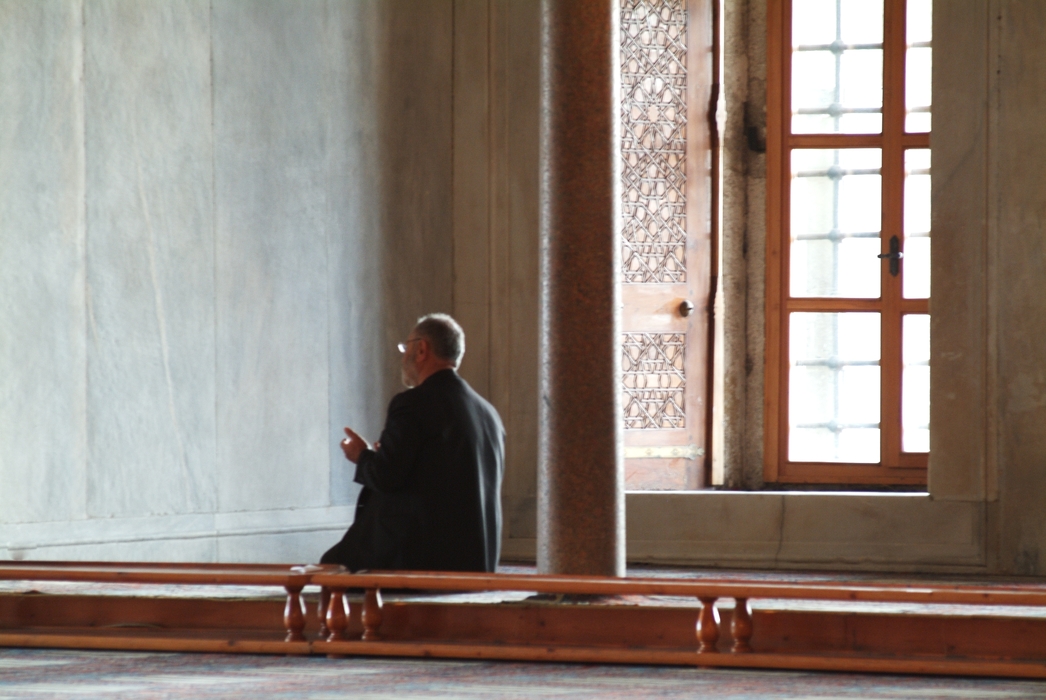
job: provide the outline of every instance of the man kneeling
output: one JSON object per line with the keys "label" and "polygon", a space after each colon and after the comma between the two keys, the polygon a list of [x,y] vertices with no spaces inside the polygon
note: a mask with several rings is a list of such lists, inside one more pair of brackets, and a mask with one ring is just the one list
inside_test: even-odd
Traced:
{"label": "man kneeling", "polygon": [[403,383],[409,388],[391,400],[380,440],[372,446],[348,427],[341,445],[347,459],[356,464],[354,480],[363,486],[357,503],[355,520],[340,542],[325,553],[320,562],[341,564],[353,571],[364,569],[494,571],[499,559],[501,535],[500,493],[504,458],[504,431],[498,412],[455,372],[465,351],[465,338],[461,327],[447,314],[431,314],[421,318],[405,342],[400,344]]}

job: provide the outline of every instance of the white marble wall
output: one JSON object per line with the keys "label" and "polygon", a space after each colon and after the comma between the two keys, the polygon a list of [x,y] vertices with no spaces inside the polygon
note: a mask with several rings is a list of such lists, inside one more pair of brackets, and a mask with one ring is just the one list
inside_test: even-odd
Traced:
{"label": "white marble wall", "polygon": [[81,88],[83,45],[81,9],[78,3],[61,0],[22,2],[0,2],[0,518],[7,523],[86,518],[87,462],[86,380],[87,308],[85,301],[84,153],[84,102]]}
{"label": "white marble wall", "polygon": [[351,424],[376,438],[398,379],[394,346],[421,312],[451,309],[451,127],[452,5],[442,2],[171,0],[0,0],[0,557],[314,561],[349,523],[356,490],[337,444],[341,426]]}
{"label": "white marble wall", "polygon": [[211,170],[214,160],[211,116],[209,16],[207,0],[174,1],[155,8],[138,2],[90,0],[84,3],[84,101],[86,222],[87,398],[88,473],[86,499],[88,516],[104,518],[213,511],[218,501],[215,489],[215,233]]}
{"label": "white marble wall", "polygon": [[[275,509],[285,504],[314,508],[329,501],[327,398],[328,381],[326,240],[327,176],[325,149],[330,113],[325,97],[324,17],[315,5],[270,2],[263,13],[256,4],[233,1],[214,3],[213,22],[215,249],[216,270],[216,333],[218,505],[221,510]],[[258,470],[251,479],[242,469]]]}

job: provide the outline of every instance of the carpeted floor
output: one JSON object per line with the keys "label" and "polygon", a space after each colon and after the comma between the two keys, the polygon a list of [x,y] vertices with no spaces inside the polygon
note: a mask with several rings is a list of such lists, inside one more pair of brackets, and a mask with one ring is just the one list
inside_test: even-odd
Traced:
{"label": "carpeted floor", "polygon": [[874,700],[931,699],[996,700],[1003,698],[1046,698],[1046,682],[980,679],[687,669],[683,668],[422,660],[297,658],[262,656],[4,649],[0,651],[0,698],[119,698],[208,700],[217,698],[360,699],[500,698],[555,699],[715,698],[721,700],[778,698],[807,699],[867,698]]}

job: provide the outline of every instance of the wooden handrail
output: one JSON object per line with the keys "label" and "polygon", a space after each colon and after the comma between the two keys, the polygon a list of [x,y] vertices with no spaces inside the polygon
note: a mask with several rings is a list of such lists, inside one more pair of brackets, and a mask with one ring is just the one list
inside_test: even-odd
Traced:
{"label": "wooden handrail", "polygon": [[391,589],[461,591],[528,591],[549,594],[612,595],[661,595],[699,598],[703,597],[758,598],[804,600],[979,605],[1046,606],[1046,586],[1003,585],[987,587],[975,584],[948,583],[942,584],[865,583],[771,583],[739,579],[707,581],[686,579],[643,578],[442,572],[395,572],[327,573],[313,574],[312,584],[341,589]]}
{"label": "wooden handrail", "polygon": [[[148,563],[81,562],[4,562],[0,567],[0,580],[22,580],[115,583],[193,585],[231,585],[264,586],[309,585],[313,572],[292,565],[222,564]],[[325,573],[333,573],[344,569],[334,564],[315,568]]]}
{"label": "wooden handrail", "polygon": [[[780,582],[734,573],[721,578],[622,578],[502,573],[379,571],[350,573],[337,566],[298,566],[271,564],[237,564],[70,562],[0,562],[0,580],[85,582],[154,585],[212,585],[281,586],[286,592],[283,622],[285,644],[274,640],[256,643],[275,653],[368,654],[432,654],[457,657],[591,659],[672,661],[726,667],[759,666],[790,668],[851,668],[868,660],[828,662],[818,656],[778,656],[771,641],[753,634],[754,628],[767,623],[768,616],[752,615],[749,599],[1008,606],[1041,606],[1046,604],[1046,583],[1005,582],[998,584],[970,582],[838,581],[820,580]],[[457,640],[404,639],[404,611],[398,607],[383,611],[382,593],[390,591],[508,591],[605,596],[638,595],[684,597],[700,601],[694,616],[684,615],[694,636],[690,651],[659,651],[652,656],[638,656],[622,650],[580,650],[563,643],[552,652],[545,645],[518,645],[508,652],[501,640],[479,645]],[[306,609],[301,593],[306,584],[320,586],[318,641],[305,639]],[[735,605],[721,622],[718,599],[731,598]],[[363,592],[362,599],[345,595],[354,590]],[[679,606],[664,600],[654,605]],[[1020,673],[1030,672],[1021,660]],[[1036,675],[1046,674],[1036,665]]]}
{"label": "wooden handrail", "polygon": [[302,589],[310,583],[315,572],[331,573],[344,570],[342,566],[332,565],[305,567],[287,565],[150,563],[76,562],[11,562],[0,565],[0,580],[20,580],[167,585],[212,585],[279,586],[285,589],[287,596],[284,613],[287,642],[305,642],[305,606],[301,596]]}
{"label": "wooden handrail", "polygon": [[[0,569],[70,568],[129,569],[134,568],[205,569],[243,571],[258,570],[290,570],[302,567],[293,564],[255,563],[228,563],[131,561],[127,562],[108,560],[101,561],[41,560],[32,560],[18,561],[0,561]],[[314,568],[326,571],[345,570],[337,565],[316,565]]]}
{"label": "wooden handrail", "polygon": [[717,654],[720,635],[720,618],[716,603],[719,598],[733,598],[735,603],[731,618],[732,654],[752,653],[753,622],[749,604],[751,598],[830,601],[1040,606],[1046,604],[1046,586],[1002,586],[989,588],[967,584],[911,585],[900,583],[772,583],[747,580],[709,580],[546,575],[437,572],[346,572],[334,574],[316,573],[311,581],[323,587],[320,614],[324,619],[323,631],[328,642],[339,643],[344,640],[349,602],[344,593],[351,589],[363,589],[365,593],[361,615],[364,643],[380,640],[381,589],[464,591],[525,591],[546,594],[594,595],[658,595],[696,598],[701,602],[695,629],[698,654]]}

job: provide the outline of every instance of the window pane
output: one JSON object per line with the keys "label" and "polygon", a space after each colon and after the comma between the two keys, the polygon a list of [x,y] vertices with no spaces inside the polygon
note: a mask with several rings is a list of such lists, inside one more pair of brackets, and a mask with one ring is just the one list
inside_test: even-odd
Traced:
{"label": "window pane", "polygon": [[907,41],[909,45],[916,43],[929,43],[932,39],[932,0],[907,0],[906,29]]}
{"label": "window pane", "polygon": [[902,451],[907,452],[929,452],[929,348],[930,344],[929,315],[904,315],[902,328],[903,340],[902,417]]}
{"label": "window pane", "polygon": [[883,8],[881,0],[795,0],[792,4],[793,48],[792,59],[792,132],[797,133],[879,133],[882,127],[882,60]]}
{"label": "window pane", "polygon": [[910,149],[905,152],[904,224],[903,293],[905,298],[929,298],[930,291],[930,149]]}
{"label": "window pane", "polygon": [[880,462],[880,313],[816,313],[798,312],[790,314],[789,433],[789,460],[796,461],[875,463]]}
{"label": "window pane", "polygon": [[907,0],[907,23],[906,84],[906,132],[930,132],[930,121],[932,58],[931,50],[932,28],[932,0]]}
{"label": "window pane", "polygon": [[797,149],[792,152],[790,276],[790,292],[793,297],[830,297],[875,298],[880,297],[880,262],[876,256],[880,253],[881,207],[881,151],[877,149]]}

